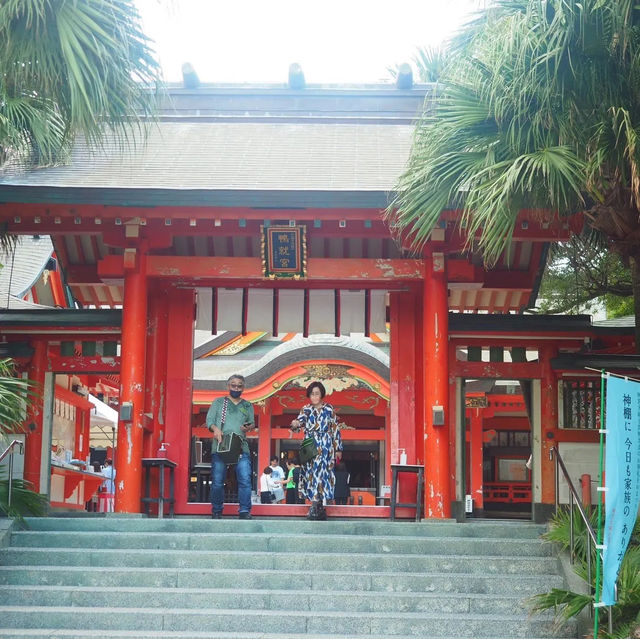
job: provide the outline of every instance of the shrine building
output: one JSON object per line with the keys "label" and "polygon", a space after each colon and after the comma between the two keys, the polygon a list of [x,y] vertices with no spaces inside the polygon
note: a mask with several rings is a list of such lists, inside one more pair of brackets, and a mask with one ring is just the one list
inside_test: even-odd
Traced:
{"label": "shrine building", "polygon": [[[580,225],[541,211],[522,210],[509,249],[491,270],[484,267],[480,252],[466,250],[468,240],[454,210],[446,210],[420,255],[410,251],[382,219],[409,156],[414,125],[433,86],[306,86],[202,86],[198,88],[171,87],[157,123],[129,149],[113,144],[92,153],[79,141],[67,166],[29,169],[10,161],[0,172],[0,219],[6,231],[22,239],[0,275],[0,347],[41,390],[25,417],[23,476],[50,499],[52,509],[82,509],[95,484],[69,464],[70,459],[87,461],[98,447],[114,457],[117,513],[142,512],[143,459],[155,458],[161,447],[175,464],[175,513],[182,515],[208,515],[211,436],[204,423],[211,400],[226,394],[226,379],[237,372],[246,378],[245,398],[254,405],[257,429],[249,436],[255,481],[271,457],[294,458],[299,444],[286,427],[306,401],[305,388],[312,381],[322,381],[339,416],[351,489],[349,504],[328,506],[329,516],[388,517],[391,467],[406,456],[407,464],[424,466],[424,516],[429,518],[514,517],[544,520],[556,504],[556,479],[550,449],[558,446],[575,478],[597,470],[599,368],[620,372],[638,366],[632,327],[622,322],[593,322],[589,316],[541,316],[524,312],[534,307],[550,243],[568,239]],[[92,427],[97,399],[115,411],[117,426],[100,433]],[[304,515],[305,505],[254,505],[257,516]],[[402,476],[399,501],[415,501],[416,476]],[[232,472],[226,486],[225,514],[237,513]],[[399,517],[413,517],[413,509],[399,508]]]}

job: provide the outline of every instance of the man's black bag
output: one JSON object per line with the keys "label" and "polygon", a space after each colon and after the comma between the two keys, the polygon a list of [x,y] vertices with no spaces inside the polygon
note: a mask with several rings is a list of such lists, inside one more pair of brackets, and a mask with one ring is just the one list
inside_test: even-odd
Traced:
{"label": "man's black bag", "polygon": [[[228,432],[222,434],[222,441],[218,443],[217,450],[211,452],[216,452],[220,457],[223,462],[227,465],[232,465],[237,464],[242,451],[243,440],[240,436],[233,432]],[[221,414],[221,421],[219,429],[223,430],[226,419],[226,415],[228,407],[229,398],[225,396],[223,403]]]}
{"label": "man's black bag", "polygon": [[240,436],[233,432],[223,433],[222,440],[218,445],[217,453],[225,464],[230,465],[237,464],[242,451],[243,440]]}

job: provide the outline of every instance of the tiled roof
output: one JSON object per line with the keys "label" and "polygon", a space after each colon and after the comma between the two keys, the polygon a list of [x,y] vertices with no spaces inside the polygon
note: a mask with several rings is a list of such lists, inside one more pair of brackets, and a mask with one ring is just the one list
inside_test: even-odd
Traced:
{"label": "tiled roof", "polygon": [[404,168],[410,151],[413,127],[408,125],[309,123],[224,123],[220,122],[190,123],[161,122],[151,130],[146,144],[132,149],[120,149],[116,143],[108,144],[102,152],[92,154],[83,143],[78,143],[74,150],[71,165],[25,171],[16,166],[7,166],[0,174],[0,196],[3,186],[99,188],[205,190],[352,191],[390,191]]}
{"label": "tiled roof", "polygon": [[608,327],[629,328],[635,326],[635,317],[631,315],[621,317],[603,320],[593,321],[593,326],[604,327]]}
{"label": "tiled roof", "polygon": [[21,299],[36,282],[41,275],[53,251],[53,247],[50,238],[46,236],[33,237],[29,236],[22,236],[18,238],[15,251],[0,260],[4,264],[0,271],[0,307],[5,308],[44,308],[44,307]]}

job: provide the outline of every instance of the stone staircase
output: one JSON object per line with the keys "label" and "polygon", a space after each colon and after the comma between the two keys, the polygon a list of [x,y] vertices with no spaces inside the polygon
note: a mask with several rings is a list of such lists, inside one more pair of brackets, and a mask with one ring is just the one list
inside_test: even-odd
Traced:
{"label": "stone staircase", "polygon": [[540,639],[577,636],[574,625],[555,630],[551,616],[530,616],[523,600],[562,583],[551,548],[538,539],[543,528],[529,523],[507,522],[399,522],[360,520],[333,520],[318,523],[295,519],[163,519],[109,516],[27,519],[24,531],[13,528],[8,546],[0,549],[0,637],[133,638],[271,639],[377,637],[415,637],[447,639],[473,637]]}

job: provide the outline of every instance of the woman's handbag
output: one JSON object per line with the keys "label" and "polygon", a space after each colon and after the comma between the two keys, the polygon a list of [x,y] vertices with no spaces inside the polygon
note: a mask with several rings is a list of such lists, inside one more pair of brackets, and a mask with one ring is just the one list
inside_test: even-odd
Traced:
{"label": "woman's handbag", "polygon": [[310,461],[314,459],[318,454],[318,447],[316,441],[313,437],[305,438],[301,443],[299,453],[300,464],[305,464]]}

